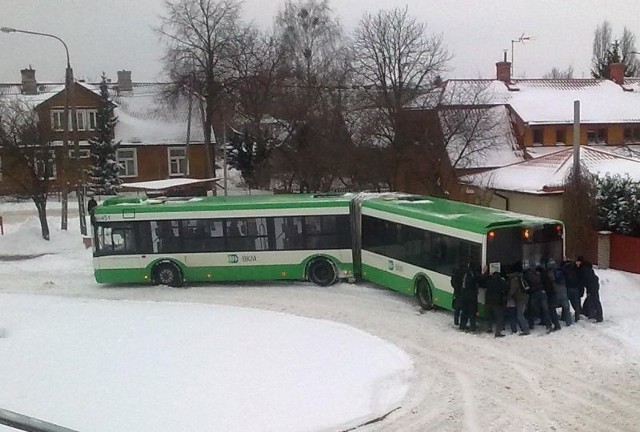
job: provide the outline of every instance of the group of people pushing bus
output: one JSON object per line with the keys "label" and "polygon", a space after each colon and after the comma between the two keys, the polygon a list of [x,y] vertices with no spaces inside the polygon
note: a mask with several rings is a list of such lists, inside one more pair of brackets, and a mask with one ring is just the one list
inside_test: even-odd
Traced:
{"label": "group of people pushing bus", "polygon": [[[580,256],[573,261],[566,261],[554,268],[539,267],[522,270],[522,266],[518,264],[508,271],[477,274],[470,264],[457,269],[451,277],[451,285],[454,291],[452,306],[454,315],[454,324],[464,331],[477,331],[478,294],[481,288],[485,290],[485,316],[488,324],[487,332],[494,332],[495,337],[504,337],[505,323],[509,324],[510,330],[514,335],[520,328],[520,335],[528,335],[536,324],[544,325],[547,332],[561,330],[560,321],[564,321],[567,327],[584,316],[601,323],[603,319],[602,307],[599,296],[599,277],[595,274],[592,264]],[[562,308],[560,317],[557,312],[558,308]],[[586,292],[586,299],[581,302]]]}

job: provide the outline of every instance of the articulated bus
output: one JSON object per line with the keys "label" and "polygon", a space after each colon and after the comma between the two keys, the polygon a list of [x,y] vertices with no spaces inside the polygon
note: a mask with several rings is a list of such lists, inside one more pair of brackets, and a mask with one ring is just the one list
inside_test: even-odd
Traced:
{"label": "articulated bus", "polygon": [[94,265],[96,281],[102,283],[150,283],[179,286],[186,282],[266,280],[308,280],[323,287],[341,279],[362,279],[408,295],[415,295],[423,308],[441,307],[450,309],[452,296],[450,279],[455,268],[469,264],[477,271],[485,270],[506,272],[519,268],[556,265],[562,261],[564,252],[563,226],[560,221],[514,213],[436,198],[396,193],[335,195],[307,195],[303,194],[154,199],[110,198],[94,209]]}

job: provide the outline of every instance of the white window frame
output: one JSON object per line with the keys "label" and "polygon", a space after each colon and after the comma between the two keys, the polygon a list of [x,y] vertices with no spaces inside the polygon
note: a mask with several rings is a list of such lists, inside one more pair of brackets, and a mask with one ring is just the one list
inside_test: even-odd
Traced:
{"label": "white window frame", "polygon": [[[187,175],[187,153],[185,147],[169,147],[167,150],[168,157],[169,175],[177,177]],[[184,153],[182,155],[176,156],[171,153],[175,151]],[[184,161],[183,170],[181,173],[180,169],[180,160]],[[176,168],[174,171],[174,167]]]}
{"label": "white window frame", "polygon": [[[83,149],[81,148],[79,154],[80,152],[80,159],[87,159],[91,157],[90,150],[88,149]],[[69,158],[74,160],[75,156],[75,149],[69,149]]]}
{"label": "white window frame", "polygon": [[[52,169],[51,174],[46,180],[55,180],[57,177],[57,170],[55,154],[55,150],[48,150],[49,158],[47,162],[51,164]],[[36,174],[42,179],[40,175],[41,171],[41,165],[46,162],[38,159],[36,162]]]}
{"label": "white window frame", "polygon": [[86,129],[86,111],[84,110],[76,110],[77,130],[80,131],[85,131]]}
{"label": "white window frame", "polygon": [[88,130],[92,131],[97,129],[97,110],[93,109],[90,109],[86,111],[87,129]]}
{"label": "white window frame", "polygon": [[[122,166],[120,170],[120,177],[125,178],[138,177],[137,149],[133,148],[126,148],[122,149],[116,149],[116,161]],[[122,157],[121,154],[123,152],[132,152],[132,157]],[[128,167],[127,162],[133,162],[132,169],[133,172],[128,172]]]}
{"label": "white window frame", "polygon": [[64,111],[62,110],[51,110],[51,126],[52,130],[57,131],[62,131],[64,128],[64,121],[63,123],[64,115]]}

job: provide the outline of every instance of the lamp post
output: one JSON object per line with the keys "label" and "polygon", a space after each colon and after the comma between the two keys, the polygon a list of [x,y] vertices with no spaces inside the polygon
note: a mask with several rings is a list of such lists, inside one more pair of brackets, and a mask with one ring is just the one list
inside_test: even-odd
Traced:
{"label": "lamp post", "polygon": [[[0,30],[5,33],[21,33],[47,37],[55,39],[64,45],[67,63],[65,74],[65,97],[63,129],[62,172],[62,196],[61,229],[66,231],[68,227],[68,188],[67,179],[68,169],[69,127],[69,111],[71,110],[72,127],[74,142],[74,154],[77,164],[79,160],[79,142],[77,136],[77,121],[73,81],[73,71],[70,64],[69,50],[66,44],[60,37],[46,33],[23,30],[7,27],[1,27]],[[79,194],[79,205],[80,225],[82,234],[86,234],[86,223],[84,215],[84,206]],[[78,193],[81,193],[79,188]]]}
{"label": "lamp post", "polygon": [[523,43],[523,44],[527,41],[531,40],[533,39],[529,36],[525,36],[524,32],[518,39],[512,39],[511,42],[511,74],[513,78],[514,76],[514,43]]}

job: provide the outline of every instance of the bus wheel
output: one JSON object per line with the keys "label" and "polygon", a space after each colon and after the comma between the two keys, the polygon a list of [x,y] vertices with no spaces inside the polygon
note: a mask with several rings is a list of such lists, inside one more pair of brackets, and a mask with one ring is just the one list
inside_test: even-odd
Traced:
{"label": "bus wheel", "polygon": [[309,264],[307,272],[308,280],[319,286],[328,286],[334,283],[338,279],[334,265],[328,260],[324,258],[316,258]]}
{"label": "bus wheel", "polygon": [[183,281],[180,269],[176,265],[172,263],[160,263],[155,267],[153,272],[154,278],[154,283],[158,284],[165,285],[172,287],[179,287],[183,285]]}
{"label": "bus wheel", "polygon": [[421,277],[417,280],[416,287],[416,295],[420,306],[425,310],[430,310],[434,308],[433,299],[430,285],[426,279]]}

